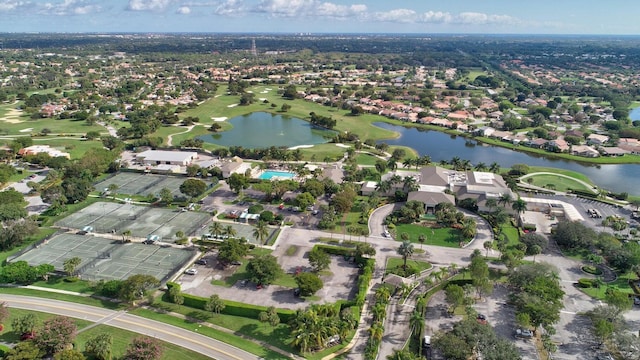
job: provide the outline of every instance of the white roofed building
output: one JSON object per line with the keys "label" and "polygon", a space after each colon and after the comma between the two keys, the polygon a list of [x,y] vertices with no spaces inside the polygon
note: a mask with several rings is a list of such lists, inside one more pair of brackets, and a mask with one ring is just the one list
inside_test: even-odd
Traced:
{"label": "white roofed building", "polygon": [[169,151],[161,150],[147,150],[136,155],[136,161],[142,164],[149,165],[173,165],[186,166],[191,164],[193,160],[198,158],[198,152]]}

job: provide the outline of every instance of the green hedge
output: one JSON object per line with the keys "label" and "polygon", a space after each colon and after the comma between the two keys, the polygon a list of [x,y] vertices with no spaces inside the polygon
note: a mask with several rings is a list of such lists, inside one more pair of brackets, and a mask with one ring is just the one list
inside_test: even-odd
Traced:
{"label": "green hedge", "polygon": [[321,244],[316,244],[313,248],[318,248],[325,252],[325,253],[333,255],[346,256],[353,256],[354,254],[354,249],[350,248],[343,247],[337,246],[333,246]]}
{"label": "green hedge", "polygon": [[[241,303],[223,299],[225,306],[221,313],[228,315],[252,318],[258,320],[260,312],[266,311],[267,307]],[[184,300],[183,305],[194,308],[205,310],[205,305],[209,299],[207,298],[184,293],[182,293]],[[290,321],[296,313],[294,311],[285,309],[277,309],[277,312],[280,318],[281,322],[285,323]]]}
{"label": "green hedge", "polygon": [[594,284],[592,279],[586,278],[582,278],[578,280],[578,286],[582,288],[589,288],[594,287]]}

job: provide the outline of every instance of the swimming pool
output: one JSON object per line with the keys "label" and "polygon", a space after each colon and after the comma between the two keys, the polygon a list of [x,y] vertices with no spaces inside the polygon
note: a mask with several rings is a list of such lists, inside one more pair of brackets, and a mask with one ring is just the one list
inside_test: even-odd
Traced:
{"label": "swimming pool", "polygon": [[275,177],[280,178],[284,178],[289,179],[294,178],[295,174],[291,172],[281,171],[274,171],[268,170],[264,172],[259,176],[259,179],[268,180],[270,180]]}

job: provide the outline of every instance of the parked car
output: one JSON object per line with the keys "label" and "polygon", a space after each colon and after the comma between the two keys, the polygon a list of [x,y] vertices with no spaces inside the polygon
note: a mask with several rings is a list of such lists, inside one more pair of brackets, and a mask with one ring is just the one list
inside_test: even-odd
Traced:
{"label": "parked car", "polygon": [[388,238],[389,237],[391,236],[389,232],[390,231],[385,230],[383,234],[383,236]]}
{"label": "parked car", "polygon": [[533,333],[531,330],[527,329],[516,329],[515,333],[515,337],[518,338],[531,338],[533,337]]}
{"label": "parked car", "polygon": [[155,243],[155,240],[149,239],[144,240],[142,243],[145,244],[150,245]]}
{"label": "parked car", "polygon": [[197,270],[194,268],[190,268],[185,271],[185,274],[190,275],[195,275],[197,274]]}
{"label": "parked car", "polygon": [[634,305],[640,305],[640,297],[635,297],[634,300]]}
{"label": "parked car", "polygon": [[320,212],[316,209],[314,209],[312,212],[313,215],[316,215]]}
{"label": "parked car", "polygon": [[478,323],[483,324],[487,324],[487,320],[485,315],[481,314],[479,314],[478,313],[477,318]]}
{"label": "parked car", "polygon": [[199,265],[207,265],[207,260],[203,258],[199,259],[195,262],[195,263]]}

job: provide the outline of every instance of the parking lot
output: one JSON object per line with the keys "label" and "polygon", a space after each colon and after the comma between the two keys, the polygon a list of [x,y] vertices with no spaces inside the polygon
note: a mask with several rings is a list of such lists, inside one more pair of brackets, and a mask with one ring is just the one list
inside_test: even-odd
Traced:
{"label": "parking lot", "polygon": [[[192,265],[197,271],[196,275],[182,275],[178,281],[184,292],[199,296],[208,297],[212,294],[217,294],[224,299],[265,306],[275,306],[280,308],[297,309],[305,307],[312,303],[329,303],[345,299],[353,299],[357,290],[355,286],[359,269],[356,265],[339,256],[332,256],[332,261],[328,273],[320,276],[324,283],[324,287],[315,294],[320,299],[315,301],[306,301],[293,295],[293,288],[273,285],[257,290],[256,284],[244,281],[244,276],[237,277],[237,281],[230,286],[216,285],[211,284],[212,280],[223,280],[234,273],[239,266],[230,266],[225,269],[219,268],[216,260],[217,252],[208,252],[203,256],[207,261],[207,265]],[[292,274],[298,271],[310,271],[308,260],[308,253],[314,245],[307,242],[307,246],[297,245],[296,251],[287,253],[290,245],[283,245],[276,248],[272,253],[278,260],[284,272]],[[290,244],[289,237],[296,237],[294,232],[287,234],[286,228],[281,235],[285,239],[281,244]]]}

